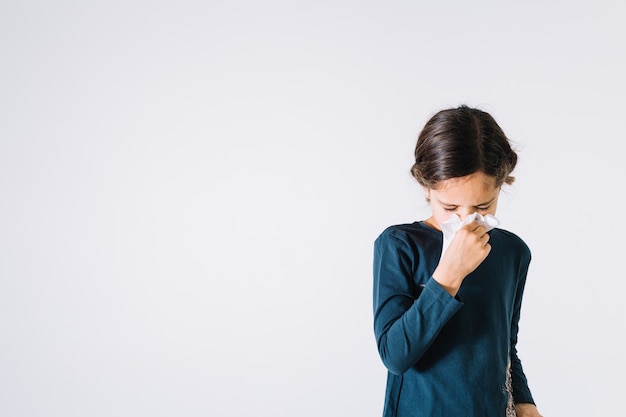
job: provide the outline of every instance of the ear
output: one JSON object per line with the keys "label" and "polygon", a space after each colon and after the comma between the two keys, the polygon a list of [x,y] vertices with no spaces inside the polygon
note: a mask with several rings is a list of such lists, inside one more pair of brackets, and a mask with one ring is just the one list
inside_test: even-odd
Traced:
{"label": "ear", "polygon": [[426,200],[429,202],[430,202],[430,193],[431,189],[424,186],[421,186],[424,192]]}

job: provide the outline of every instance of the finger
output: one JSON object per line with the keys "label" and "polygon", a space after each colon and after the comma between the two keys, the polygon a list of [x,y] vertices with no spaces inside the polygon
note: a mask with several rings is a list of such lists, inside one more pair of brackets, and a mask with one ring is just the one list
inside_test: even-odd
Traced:
{"label": "finger", "polygon": [[476,233],[480,235],[485,234],[487,231],[486,227],[482,224],[477,222],[478,221],[475,221],[468,224],[469,230],[474,233]]}
{"label": "finger", "polygon": [[465,229],[471,232],[477,231],[476,230],[480,227],[482,227],[482,225],[478,222],[474,220],[475,221],[470,222],[464,226]]}

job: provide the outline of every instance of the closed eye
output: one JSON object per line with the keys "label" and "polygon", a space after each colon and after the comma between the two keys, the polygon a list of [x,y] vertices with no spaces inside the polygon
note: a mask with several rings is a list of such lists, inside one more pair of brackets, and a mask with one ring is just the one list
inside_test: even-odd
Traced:
{"label": "closed eye", "polygon": [[[476,205],[475,210],[480,211],[485,211],[487,210],[491,207],[491,203],[490,205],[484,206],[477,206]],[[452,206],[448,207],[443,207],[444,210],[448,212],[453,212],[457,210],[458,208],[458,206]]]}

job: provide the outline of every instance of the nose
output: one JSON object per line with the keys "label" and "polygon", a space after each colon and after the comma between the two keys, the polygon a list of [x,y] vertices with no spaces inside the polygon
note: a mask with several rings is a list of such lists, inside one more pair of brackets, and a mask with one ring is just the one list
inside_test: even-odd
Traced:
{"label": "nose", "polygon": [[462,220],[464,220],[468,215],[473,213],[475,211],[468,209],[459,208],[456,213],[461,219]]}

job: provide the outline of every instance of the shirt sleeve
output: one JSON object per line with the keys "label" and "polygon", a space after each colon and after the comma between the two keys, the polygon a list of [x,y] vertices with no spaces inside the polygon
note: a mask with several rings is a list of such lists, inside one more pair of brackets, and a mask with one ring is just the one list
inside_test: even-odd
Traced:
{"label": "shirt sleeve", "polygon": [[525,374],[520,360],[518,356],[516,347],[518,338],[519,322],[520,318],[522,301],[526,280],[528,270],[530,262],[530,253],[528,252],[526,257],[521,261],[518,278],[518,284],[516,294],[511,326],[510,352],[512,384],[514,403],[529,403],[536,404],[531,394]]}
{"label": "shirt sleeve", "polygon": [[419,267],[420,260],[416,250],[412,250],[405,236],[388,229],[379,236],[374,245],[374,329],[379,353],[383,363],[391,373],[399,375],[404,373],[419,360],[433,342],[443,327],[462,306],[462,302],[448,294],[431,276],[422,288],[413,278],[415,269]]}

